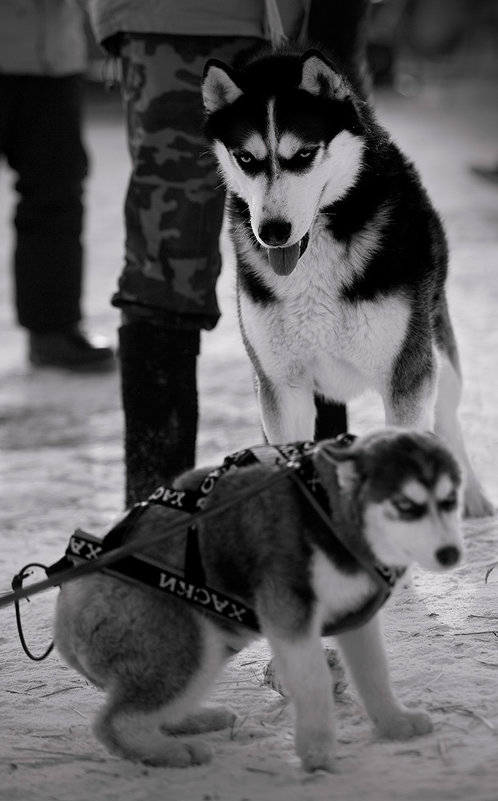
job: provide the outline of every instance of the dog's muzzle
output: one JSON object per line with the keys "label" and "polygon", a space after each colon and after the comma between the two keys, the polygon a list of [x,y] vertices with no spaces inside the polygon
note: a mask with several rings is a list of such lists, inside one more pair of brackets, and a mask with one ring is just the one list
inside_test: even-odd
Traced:
{"label": "dog's muzzle", "polygon": [[295,268],[299,259],[300,259],[306,250],[309,242],[309,232],[297,243],[287,247],[275,247],[267,250],[268,260],[271,267],[276,274],[280,276],[287,276],[291,274]]}

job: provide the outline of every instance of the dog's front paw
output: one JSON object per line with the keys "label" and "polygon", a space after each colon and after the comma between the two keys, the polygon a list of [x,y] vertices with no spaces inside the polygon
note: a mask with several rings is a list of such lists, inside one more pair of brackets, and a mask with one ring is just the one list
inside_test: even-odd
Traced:
{"label": "dog's front paw", "polygon": [[388,739],[397,739],[404,740],[409,738],[426,734],[431,732],[433,728],[431,718],[425,712],[412,712],[408,710],[400,710],[399,712],[376,724],[376,732],[380,737]]}
{"label": "dog's front paw", "polygon": [[308,772],[312,772],[316,770],[325,770],[329,772],[333,772],[335,768],[335,758],[332,749],[322,744],[318,743],[315,745],[311,744],[299,755],[301,759],[303,769]]}
{"label": "dog's front paw", "polygon": [[312,772],[320,769],[333,772],[335,767],[335,757],[336,743],[334,733],[326,730],[318,731],[301,730],[298,734],[296,740],[296,752],[302,763],[303,769],[308,772]]}

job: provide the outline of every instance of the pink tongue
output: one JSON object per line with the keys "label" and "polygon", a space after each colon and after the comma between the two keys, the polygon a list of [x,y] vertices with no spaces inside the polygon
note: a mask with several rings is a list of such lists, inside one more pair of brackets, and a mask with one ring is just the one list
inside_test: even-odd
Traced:
{"label": "pink tongue", "polygon": [[300,246],[298,242],[297,244],[283,248],[274,248],[268,249],[268,258],[270,265],[275,273],[278,275],[287,276],[291,274],[295,267],[299,258],[300,252]]}

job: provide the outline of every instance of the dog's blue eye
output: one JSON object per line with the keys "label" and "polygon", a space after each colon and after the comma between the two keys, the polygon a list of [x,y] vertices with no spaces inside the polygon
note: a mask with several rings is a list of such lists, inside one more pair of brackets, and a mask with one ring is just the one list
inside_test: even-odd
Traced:
{"label": "dog's blue eye", "polygon": [[397,498],[392,499],[392,502],[399,514],[403,519],[416,519],[422,517],[426,511],[426,505],[416,503],[405,496],[402,496]]}
{"label": "dog's blue eye", "polygon": [[458,499],[456,490],[453,490],[446,498],[439,501],[438,506],[442,511],[447,512],[451,511],[456,508]]}
{"label": "dog's blue eye", "polygon": [[254,161],[254,157],[253,156],[250,152],[246,151],[241,151],[235,154],[235,158],[241,163],[246,165],[250,164]]}
{"label": "dog's blue eye", "polygon": [[292,157],[288,158],[282,158],[280,159],[282,166],[286,169],[294,170],[300,172],[310,167],[319,148],[317,147],[311,147],[307,148],[303,148],[296,151]]}
{"label": "dog's blue eye", "polygon": [[304,148],[298,151],[296,155],[300,162],[308,162],[313,159],[317,152],[318,148],[315,147],[311,148]]}

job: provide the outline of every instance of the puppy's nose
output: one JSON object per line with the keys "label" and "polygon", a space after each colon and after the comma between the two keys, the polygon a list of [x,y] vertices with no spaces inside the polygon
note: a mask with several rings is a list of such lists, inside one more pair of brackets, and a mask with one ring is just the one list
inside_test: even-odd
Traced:
{"label": "puppy's nose", "polygon": [[261,225],[258,232],[261,240],[267,245],[276,246],[283,246],[288,241],[291,231],[291,223],[285,221],[280,219],[273,219],[266,222]]}
{"label": "puppy's nose", "polygon": [[440,564],[446,567],[449,567],[456,564],[460,558],[460,553],[459,549],[455,546],[446,546],[437,550],[435,555]]}

